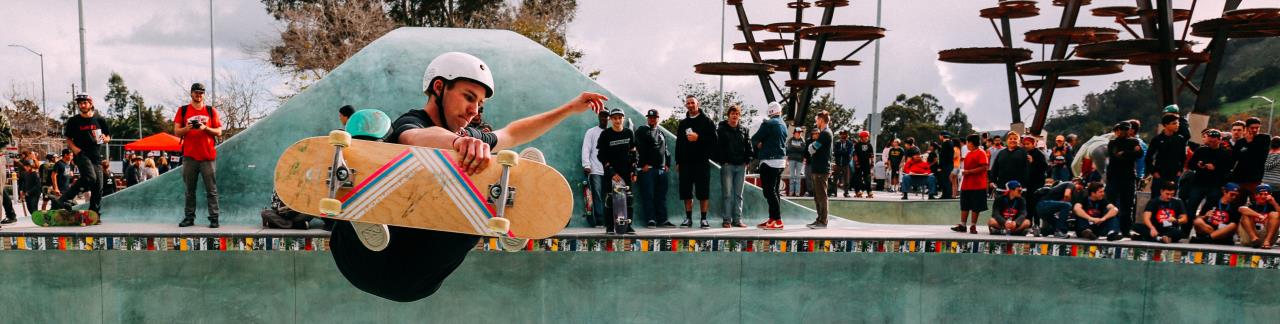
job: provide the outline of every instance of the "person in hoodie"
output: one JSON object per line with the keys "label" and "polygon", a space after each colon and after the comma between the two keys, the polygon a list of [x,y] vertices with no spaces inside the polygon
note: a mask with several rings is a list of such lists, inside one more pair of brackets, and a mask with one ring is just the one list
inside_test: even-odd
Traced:
{"label": "person in hoodie", "polygon": [[778,187],[781,180],[781,174],[787,163],[784,143],[786,139],[786,126],[781,117],[782,110],[781,105],[772,101],[768,106],[767,112],[768,116],[751,139],[752,145],[756,150],[756,157],[760,162],[758,168],[763,195],[768,206],[769,219],[756,227],[767,230],[781,230],[783,225],[780,214]]}
{"label": "person in hoodie", "polygon": [[802,192],[802,183],[804,179],[805,161],[806,149],[807,143],[803,136],[804,132],[804,127],[796,126],[791,136],[786,142],[786,151],[787,165],[789,170],[788,177],[788,196],[795,197],[800,196]]}
{"label": "person in hoodie", "polygon": [[725,228],[736,227],[747,227],[742,222],[743,194],[745,179],[746,167],[755,154],[748,134],[749,130],[740,123],[741,109],[737,104],[729,107],[726,120],[720,122],[717,129],[717,136],[718,144],[716,148],[715,161],[720,164],[721,186],[721,197],[723,205],[721,227]]}
{"label": "person in hoodie", "polygon": [[692,202],[695,197],[699,201],[701,216],[700,227],[705,229],[710,227],[706,220],[709,209],[709,201],[710,191],[709,187],[710,157],[717,144],[715,125],[711,119],[701,110],[698,100],[693,96],[686,96],[685,105],[687,112],[686,118],[680,121],[677,128],[676,157],[680,198],[685,202],[685,220],[680,226],[685,227],[692,227]]}

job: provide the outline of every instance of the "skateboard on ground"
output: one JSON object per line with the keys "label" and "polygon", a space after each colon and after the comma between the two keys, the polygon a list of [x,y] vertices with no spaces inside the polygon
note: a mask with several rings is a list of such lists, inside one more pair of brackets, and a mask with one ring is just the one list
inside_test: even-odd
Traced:
{"label": "skateboard on ground", "polygon": [[277,162],[274,175],[275,190],[284,204],[304,214],[365,224],[379,224],[505,238],[504,243],[525,243],[524,239],[539,239],[552,236],[563,229],[572,215],[572,191],[565,178],[554,169],[540,162],[541,152],[527,149],[523,157],[511,151],[502,151],[482,173],[469,175],[458,169],[455,162],[459,154],[455,151],[370,141],[352,140],[347,132],[334,131],[327,137],[313,137],[300,140],[286,149]]}
{"label": "skateboard on ground", "polygon": [[78,210],[52,209],[54,210],[35,211],[31,213],[32,222],[42,227],[55,226],[81,226],[96,225],[100,223],[100,219],[98,213],[88,210]]}

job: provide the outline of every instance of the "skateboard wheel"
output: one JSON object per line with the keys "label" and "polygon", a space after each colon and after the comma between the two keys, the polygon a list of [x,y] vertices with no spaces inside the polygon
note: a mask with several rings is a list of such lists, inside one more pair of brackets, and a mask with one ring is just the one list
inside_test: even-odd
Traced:
{"label": "skateboard wheel", "polygon": [[532,147],[528,147],[520,152],[520,158],[528,160],[545,164],[545,159],[543,153],[539,149]]}
{"label": "skateboard wheel", "polygon": [[527,245],[530,239],[524,239],[509,237],[497,237],[499,249],[506,252],[517,252],[523,250]]}
{"label": "skateboard wheel", "polygon": [[327,216],[336,216],[342,212],[341,202],[335,199],[329,198],[325,198],[320,200],[319,207],[319,211],[323,214]]}
{"label": "skateboard wheel", "polygon": [[495,217],[489,219],[486,224],[489,230],[495,233],[502,234],[506,234],[509,230],[510,222],[508,219],[500,217]]}
{"label": "skateboard wheel", "polygon": [[329,143],[332,145],[342,147],[346,147],[350,146],[352,138],[350,134],[344,131],[338,130],[334,130],[329,133]]}
{"label": "skateboard wheel", "polygon": [[386,225],[357,222],[351,223],[361,243],[369,250],[376,252],[384,250],[389,244],[390,236]]}
{"label": "skateboard wheel", "polygon": [[513,167],[517,165],[519,158],[518,154],[513,151],[507,150],[503,150],[497,153],[497,161],[500,165]]}

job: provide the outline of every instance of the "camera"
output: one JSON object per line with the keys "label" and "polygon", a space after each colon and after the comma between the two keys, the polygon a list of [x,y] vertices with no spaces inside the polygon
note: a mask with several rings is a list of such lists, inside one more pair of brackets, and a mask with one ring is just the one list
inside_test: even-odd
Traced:
{"label": "camera", "polygon": [[196,129],[197,129],[201,128],[202,122],[200,119],[196,118],[192,118],[186,121],[189,128]]}

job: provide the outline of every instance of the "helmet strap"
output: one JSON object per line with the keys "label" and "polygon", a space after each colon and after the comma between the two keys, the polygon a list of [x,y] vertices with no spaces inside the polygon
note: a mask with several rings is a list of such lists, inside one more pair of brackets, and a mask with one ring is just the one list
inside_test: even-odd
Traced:
{"label": "helmet strap", "polygon": [[[440,125],[437,125],[444,128],[447,130],[452,130],[449,126],[447,117],[445,114],[445,110],[443,96],[444,93],[448,87],[448,81],[442,79],[442,87],[439,92],[435,91],[435,101],[437,108],[437,117],[439,120]],[[433,80],[430,86],[434,87],[435,81]]]}

